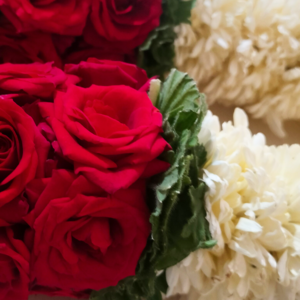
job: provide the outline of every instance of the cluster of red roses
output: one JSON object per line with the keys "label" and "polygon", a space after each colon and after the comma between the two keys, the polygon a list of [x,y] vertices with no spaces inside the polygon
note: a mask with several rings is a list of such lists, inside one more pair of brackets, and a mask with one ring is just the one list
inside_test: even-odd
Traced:
{"label": "cluster of red roses", "polygon": [[92,289],[97,290],[116,284],[125,277],[134,275],[138,260],[145,246],[150,232],[149,213],[145,200],[145,179],[167,169],[169,165],[158,158],[169,146],[161,136],[162,126],[162,115],[152,104],[147,94],[149,80],[145,72],[133,65],[94,59],[75,65],[66,65],[63,72],[51,63],[15,64],[6,63],[0,65],[0,280],[0,300],[25,300],[30,293],[82,297],[87,296]]}
{"label": "cluster of red roses", "polygon": [[33,0],[0,0],[0,62],[22,63],[54,61],[56,66],[60,67],[65,63],[77,63],[90,57],[133,62],[136,55],[134,49],[143,43],[150,32],[159,25],[159,21],[162,10],[162,0]]}

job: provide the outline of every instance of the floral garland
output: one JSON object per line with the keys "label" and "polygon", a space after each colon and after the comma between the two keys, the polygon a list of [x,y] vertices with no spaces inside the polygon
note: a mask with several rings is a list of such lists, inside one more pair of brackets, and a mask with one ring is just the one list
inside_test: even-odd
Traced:
{"label": "floral garland", "polygon": [[296,300],[300,295],[300,251],[299,220],[300,190],[299,185],[300,171],[300,146],[296,144],[291,146],[266,146],[264,135],[260,133],[252,136],[248,128],[248,122],[246,114],[240,109],[236,109],[234,113],[234,125],[230,122],[223,123],[221,131],[219,121],[217,117],[208,112],[203,122],[203,127],[199,135],[199,141],[204,144],[208,152],[207,161],[204,167],[204,175],[203,179],[209,188],[206,197],[206,206],[208,210],[208,218],[212,235],[217,241],[217,245],[209,250],[198,250],[192,253],[184,260],[166,271],[169,288],[167,295],[183,294],[182,299],[225,299],[266,299],[275,300],[283,299]]}
{"label": "floral garland", "polygon": [[[299,196],[300,145],[268,147],[262,134],[251,136],[246,114],[238,108],[234,114],[234,123],[224,123],[221,130],[217,117],[208,112],[204,95],[199,92],[195,81],[186,74],[172,68],[174,57],[180,69],[187,69],[214,102],[222,96],[227,103],[243,98],[241,104],[251,104],[250,111],[266,117],[273,128],[282,135],[281,120],[297,116],[297,105],[292,112],[281,106],[284,93],[297,93],[298,57],[293,51],[297,48],[297,38],[292,36],[298,22],[295,18],[289,28],[280,12],[287,17],[293,8],[292,1],[280,11],[281,5],[269,6],[278,12],[275,19],[266,13],[260,26],[252,28],[248,12],[249,7],[259,8],[263,2],[234,5],[232,1],[156,0],[73,0],[59,1],[0,0],[0,257],[0,300],[26,300],[31,293],[97,300],[160,300],[165,297],[178,295],[191,300],[219,299],[296,300],[300,293]],[[282,59],[282,64],[274,63],[274,46]],[[222,22],[233,32],[237,39],[232,41]],[[256,28],[271,30],[266,36],[264,30],[256,40]],[[267,39],[275,33],[279,35],[276,45]],[[273,82],[281,95],[273,98]],[[263,100],[253,105],[252,101],[258,94]],[[213,11],[222,8],[227,12],[225,16]],[[253,16],[260,17],[259,10],[254,9]],[[250,35],[246,41],[239,31]],[[193,5],[191,25],[188,20]],[[284,101],[292,101],[290,94]]]}
{"label": "floral garland", "polygon": [[242,106],[256,118],[262,118],[266,120],[274,133],[280,136],[284,136],[283,120],[300,120],[300,87],[299,83],[300,71],[298,63],[300,58],[300,41],[299,32],[300,8],[297,1],[292,0],[284,1],[270,1],[260,0],[256,1],[204,0],[197,0],[195,6],[192,11],[191,24],[181,24],[177,29],[178,38],[175,43],[176,53],[176,66],[179,70],[187,72],[196,80],[200,90],[206,94],[209,104],[216,102],[234,106]]}

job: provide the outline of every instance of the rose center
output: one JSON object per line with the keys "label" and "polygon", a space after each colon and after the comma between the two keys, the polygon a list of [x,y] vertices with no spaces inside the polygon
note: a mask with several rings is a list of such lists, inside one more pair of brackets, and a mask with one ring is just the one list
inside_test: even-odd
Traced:
{"label": "rose center", "polygon": [[[0,183],[10,174],[12,173],[19,163],[22,154],[22,150],[19,144],[19,138],[10,126],[6,124],[1,124],[0,120]],[[6,186],[0,186],[0,191],[4,190]]]}
{"label": "rose center", "polygon": [[113,241],[113,237],[111,235],[110,220],[107,218],[91,218],[86,224],[72,232],[73,241],[73,245],[77,250],[82,251],[86,251],[90,255],[94,257],[98,257],[99,258],[106,254],[107,250],[111,245]]}
{"label": "rose center", "polygon": [[5,134],[0,133],[0,159],[7,156],[8,152],[10,149],[12,145],[11,139]]}
{"label": "rose center", "polygon": [[[100,100],[96,99],[97,100],[91,100],[87,101],[83,111],[88,118],[88,122],[81,118],[81,124],[90,131],[99,136],[104,137],[109,137],[116,132],[123,132],[129,129],[122,119],[122,116],[117,112],[115,108]],[[102,125],[105,124],[105,126]]]}
{"label": "rose center", "polygon": [[118,115],[114,109],[113,108],[102,101],[97,99],[90,101],[88,101],[85,107],[84,111],[89,117],[94,115],[95,114],[100,114],[108,116],[113,119],[119,120],[117,119],[119,119]]}

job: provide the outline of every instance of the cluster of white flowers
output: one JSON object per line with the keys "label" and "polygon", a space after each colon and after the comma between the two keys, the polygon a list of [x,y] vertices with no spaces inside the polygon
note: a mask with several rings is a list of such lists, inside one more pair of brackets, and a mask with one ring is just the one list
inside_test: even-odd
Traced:
{"label": "cluster of white flowers", "polygon": [[252,135],[249,129],[247,116],[243,110],[237,108],[234,113],[234,122],[223,123],[221,130],[218,117],[208,113],[204,120],[203,127],[199,136],[199,141],[204,144],[208,152],[208,160],[205,166],[204,179],[209,188],[206,197],[207,216],[213,238],[217,240],[217,245],[211,249],[201,249],[194,252],[181,262],[167,270],[167,281],[169,285],[168,296],[179,294],[185,295],[185,299],[192,300],[293,300],[298,299],[300,290],[300,145],[266,146],[265,138],[263,134]]}
{"label": "cluster of white flowers", "polygon": [[300,119],[300,6],[298,0],[197,0],[196,5],[192,11],[191,24],[182,24],[177,28],[178,36],[175,44],[176,50],[176,64],[177,68],[188,73],[196,80],[201,91],[207,94],[209,104],[218,101],[227,105],[244,106],[254,117],[266,119],[273,131],[281,136],[285,135],[281,121],[288,119]]}

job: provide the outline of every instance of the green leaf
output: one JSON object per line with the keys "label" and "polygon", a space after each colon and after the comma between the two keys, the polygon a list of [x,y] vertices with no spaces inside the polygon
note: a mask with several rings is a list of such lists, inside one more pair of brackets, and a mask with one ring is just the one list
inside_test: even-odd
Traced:
{"label": "green leaf", "polygon": [[188,112],[192,111],[198,113],[201,109],[199,105],[198,100],[201,96],[196,85],[195,81],[193,80],[185,73],[180,72],[175,69],[172,69],[169,76],[173,80],[167,80],[165,84],[163,85],[160,96],[157,102],[157,107],[160,109],[161,113],[167,117],[177,115],[180,109]]}
{"label": "green leaf", "polygon": [[146,40],[140,47],[140,51],[145,51],[149,50],[153,42],[154,41],[156,40],[158,36],[159,30],[153,30],[149,35]]}
{"label": "green leaf", "polygon": [[167,293],[168,285],[166,278],[166,273],[165,271],[163,272],[158,276],[156,281],[156,285],[159,290],[165,294]]}
{"label": "green leaf", "polygon": [[191,200],[191,204],[190,204],[193,208],[193,214],[186,225],[184,227],[182,233],[182,237],[184,238],[192,235],[195,240],[204,241],[206,240],[206,226],[205,217],[204,202],[198,200],[204,198],[205,190],[206,192],[206,187],[204,183],[202,183],[196,188],[192,185],[189,190],[189,195]]}
{"label": "green leaf", "polygon": [[143,45],[140,46],[139,51],[138,65],[142,68],[146,70],[149,77],[158,75],[163,79],[165,75],[174,65],[174,61],[175,53],[174,42],[176,38],[176,34],[174,28],[181,23],[190,23],[190,12],[195,3],[195,0],[163,0],[162,3],[163,13],[160,20],[160,26],[152,31]]}
{"label": "green leaf", "polygon": [[196,0],[185,1],[171,0],[166,0],[165,3],[165,7],[166,5],[169,9],[169,13],[171,16],[172,22],[174,25],[178,25],[181,23],[188,23],[190,18],[191,10],[194,6],[196,2]]}
{"label": "green leaf", "polygon": [[174,43],[176,36],[173,26],[164,25],[157,28],[149,35],[147,39],[142,46],[140,46],[139,50],[138,65],[142,68],[146,70],[149,77],[158,75],[162,78],[164,77],[164,73],[170,70],[174,66],[173,60],[175,56],[175,52]]}
{"label": "green leaf", "polygon": [[199,145],[197,137],[201,129],[201,124],[206,111],[205,97],[198,90],[194,81],[186,74],[173,69],[161,89],[157,102],[157,107],[163,113],[165,138],[171,144],[174,154],[174,159],[170,169],[163,174],[161,182],[155,185],[156,209],[150,219],[152,226],[153,250],[151,262],[159,271],[177,263],[200,247],[206,247],[213,246],[215,242],[211,238],[205,210],[204,195],[207,187],[201,180],[203,166],[206,160],[206,151],[203,145]]}

